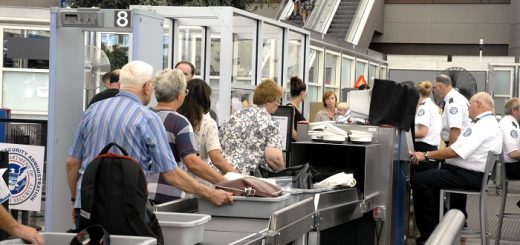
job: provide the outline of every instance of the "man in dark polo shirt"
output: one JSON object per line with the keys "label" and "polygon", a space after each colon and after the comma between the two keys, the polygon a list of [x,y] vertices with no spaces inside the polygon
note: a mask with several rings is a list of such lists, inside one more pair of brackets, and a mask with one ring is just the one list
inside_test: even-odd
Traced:
{"label": "man in dark polo shirt", "polygon": [[120,86],[119,79],[119,75],[120,69],[116,69],[103,75],[102,80],[103,83],[106,89],[103,91],[95,95],[90,101],[87,108],[94,103],[108,98],[114,97],[119,91]]}

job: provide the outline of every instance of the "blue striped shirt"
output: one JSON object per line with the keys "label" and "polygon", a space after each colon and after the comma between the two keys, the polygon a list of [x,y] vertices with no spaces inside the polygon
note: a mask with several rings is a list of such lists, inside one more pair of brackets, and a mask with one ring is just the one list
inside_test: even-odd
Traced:
{"label": "blue striped shirt", "polygon": [[[177,164],[171,151],[163,124],[157,114],[142,105],[141,101],[135,94],[121,90],[116,97],[103,100],[93,104],[85,112],[77,130],[69,155],[82,161],[81,167],[79,171],[80,177],[77,184],[76,201],[76,207],[80,207],[81,201],[80,199],[81,177],[85,170],[87,165],[99,154],[103,147],[112,142],[119,144],[128,152],[129,156],[137,160],[141,165],[145,174],[152,173],[168,172],[177,168]],[[118,149],[112,148],[111,151],[119,153]]]}

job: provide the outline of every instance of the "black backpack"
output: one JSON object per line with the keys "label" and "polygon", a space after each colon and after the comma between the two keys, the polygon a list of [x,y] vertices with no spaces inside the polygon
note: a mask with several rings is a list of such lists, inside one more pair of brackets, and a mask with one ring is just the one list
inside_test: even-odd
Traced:
{"label": "black backpack", "polygon": [[[145,177],[140,166],[136,161],[129,157],[126,151],[120,146],[115,143],[111,143],[106,146],[94,160],[90,162],[85,171],[83,177],[81,184],[81,208],[80,231],[91,224],[98,224],[103,226],[110,234],[119,235],[156,237],[158,244],[164,244],[162,232],[157,219],[151,208],[147,195],[147,185]],[[116,146],[124,155],[109,153],[107,152],[112,146]]]}

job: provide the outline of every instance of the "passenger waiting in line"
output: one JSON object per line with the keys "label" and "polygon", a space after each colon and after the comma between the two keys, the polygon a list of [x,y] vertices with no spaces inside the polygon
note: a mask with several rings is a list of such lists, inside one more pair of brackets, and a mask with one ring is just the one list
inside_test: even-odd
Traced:
{"label": "passenger waiting in line", "polygon": [[323,94],[322,100],[323,106],[324,108],[316,113],[314,120],[314,122],[327,121],[333,121],[337,120],[338,114],[337,115],[337,110],[336,108],[338,100],[336,94],[332,91],[328,91]]}
{"label": "passenger waiting in line", "polygon": [[102,100],[113,97],[119,92],[120,85],[119,81],[119,77],[120,69],[116,69],[112,71],[105,73],[102,78],[103,85],[104,85],[106,89],[92,97],[92,98],[89,103],[87,108],[91,106],[92,104],[101,100]]}
{"label": "passenger waiting in line", "polygon": [[[499,125],[502,131],[503,139],[503,157],[506,170],[506,174],[508,179],[516,180],[520,180],[520,131],[519,127],[520,113],[520,98],[513,98],[505,103],[505,116],[500,120]],[[520,201],[516,204],[520,207]]]}
{"label": "passenger waiting in line", "polygon": [[27,226],[18,223],[4,207],[0,205],[0,229],[6,232],[12,236],[16,238],[20,238],[32,244],[44,244],[44,240],[34,228]]}
{"label": "passenger waiting in line", "polygon": [[[188,82],[193,79],[193,78],[195,74],[195,67],[191,62],[185,61],[179,61],[175,66],[176,69],[180,69],[184,74],[187,82]],[[216,113],[210,108],[208,114],[214,119],[218,126],[218,118]]]}
{"label": "passenger waiting in line", "polygon": [[[417,84],[416,86],[419,92],[419,102],[415,117],[415,138],[414,147],[415,151],[424,152],[437,150],[440,143],[440,134],[442,126],[442,121],[439,107],[430,98],[432,91],[432,84],[428,81],[424,81]],[[412,174],[413,174],[437,167],[437,161],[428,161],[422,162],[418,165],[412,166]]]}
{"label": "passenger waiting in line", "polygon": [[[186,87],[185,77],[181,70],[177,69],[165,69],[157,73],[153,82],[155,89],[155,94],[158,104],[151,109],[158,114],[164,125],[170,146],[176,161],[181,169],[189,170],[193,174],[214,184],[227,180],[222,175],[218,173],[197,156],[198,152],[197,144],[192,126],[186,117],[176,112],[176,111],[183,103],[186,97],[191,92]],[[154,173],[147,176],[149,199],[153,200],[156,204],[166,202],[185,197],[185,193],[168,183],[162,173]]]}
{"label": "passenger waiting in line", "polygon": [[222,150],[218,134],[217,124],[207,113],[211,105],[211,88],[204,80],[198,79],[193,79],[188,82],[187,88],[190,92],[185,98],[184,102],[177,111],[188,119],[192,126],[195,132],[195,137],[199,147],[199,157],[206,162],[210,162],[219,169],[221,173],[234,172],[236,171],[232,165],[222,156]]}
{"label": "passenger waiting in line", "polygon": [[120,74],[121,90],[115,97],[103,100],[92,105],[85,112],[74,137],[72,146],[66,163],[67,171],[67,178],[74,209],[76,228],[79,227],[81,196],[81,182],[82,176],[87,166],[107,144],[114,142],[123,147],[141,166],[145,174],[154,173],[161,173],[166,182],[186,192],[196,194],[205,198],[215,205],[231,204],[233,200],[231,193],[220,190],[212,189],[195,181],[184,171],[179,168],[172,153],[163,124],[159,116],[148,108],[144,106],[150,102],[154,88],[152,83],[153,75],[153,67],[141,61],[132,61],[122,68]]}
{"label": "passenger waiting in line", "polygon": [[285,168],[282,152],[282,145],[278,123],[272,119],[271,115],[278,109],[283,92],[282,88],[272,80],[266,79],[259,84],[254,91],[253,100],[253,104],[249,108],[240,110],[229,117],[220,129],[219,134],[221,140],[223,153],[224,157],[241,173],[247,175],[251,175],[260,164],[272,170],[280,170]]}
{"label": "passenger waiting in line", "polygon": [[297,140],[297,128],[298,122],[302,121],[306,121],[305,117],[302,114],[300,110],[300,106],[304,101],[306,97],[307,93],[306,89],[306,85],[298,76],[294,76],[290,78],[290,85],[291,101],[287,105],[293,107],[293,115],[292,113],[293,121],[292,136],[292,140]]}
{"label": "passenger waiting in line", "polygon": [[444,106],[443,107],[442,121],[443,127],[441,133],[442,140],[445,142],[446,146],[453,144],[457,139],[460,134],[462,129],[466,128],[469,124],[467,100],[465,97],[453,88],[451,80],[449,76],[441,74],[442,75],[437,76],[433,87],[436,96],[443,99]]}
{"label": "passenger waiting in line", "polygon": [[[448,147],[439,150],[422,152],[418,151],[410,154],[410,158],[413,164],[420,164],[425,160],[431,159],[438,160],[447,160],[441,169],[431,169],[417,174],[410,179],[413,192],[413,200],[417,226],[420,232],[420,237],[416,240],[417,244],[423,244],[433,231],[439,222],[439,201],[440,189],[451,188],[474,190],[480,190],[488,152],[502,153],[502,134],[498,124],[493,114],[494,104],[492,97],[484,92],[479,92],[470,99],[469,115],[473,121],[464,131],[453,144]],[[450,207],[461,210],[467,216],[466,209],[466,195],[460,194],[451,194],[451,202]]]}

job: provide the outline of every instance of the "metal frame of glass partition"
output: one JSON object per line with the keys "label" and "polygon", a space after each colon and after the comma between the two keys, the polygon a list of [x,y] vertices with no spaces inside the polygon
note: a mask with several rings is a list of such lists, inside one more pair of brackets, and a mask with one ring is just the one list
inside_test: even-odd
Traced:
{"label": "metal frame of glass partition", "polygon": [[241,10],[229,7],[184,7],[162,6],[130,6],[131,9],[138,8],[152,11],[165,17],[167,32],[170,37],[167,44],[168,66],[173,67],[178,61],[185,60],[192,62],[198,70],[195,75],[209,83],[213,90],[212,97],[212,109],[217,112],[219,123],[223,123],[233,110],[232,100],[241,102],[242,106],[252,101],[252,95],[256,85],[268,77],[274,80],[288,91],[287,84],[291,76],[297,75],[305,81],[308,76],[308,57],[310,42],[310,32],[300,28]]}

